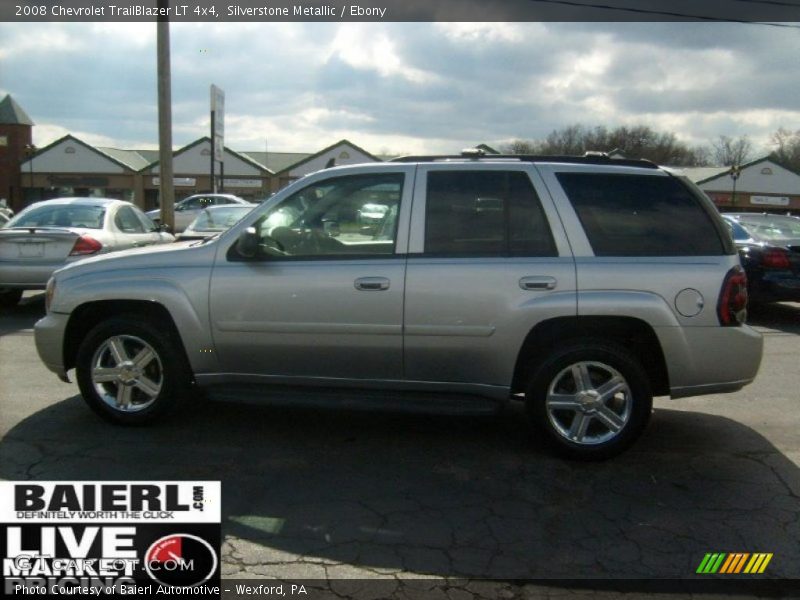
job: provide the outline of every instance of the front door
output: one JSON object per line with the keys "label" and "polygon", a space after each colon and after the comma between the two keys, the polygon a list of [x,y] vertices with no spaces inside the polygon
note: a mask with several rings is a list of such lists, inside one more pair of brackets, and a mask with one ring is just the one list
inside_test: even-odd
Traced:
{"label": "front door", "polygon": [[402,326],[408,219],[413,183],[413,166],[397,165],[378,171],[366,168],[362,173],[336,177],[324,173],[311,176],[307,185],[260,214],[253,223],[259,243],[255,258],[245,258],[238,253],[234,240],[221,248],[211,277],[210,310],[215,346],[223,373],[272,376],[282,378],[335,378],[341,380],[402,379]]}

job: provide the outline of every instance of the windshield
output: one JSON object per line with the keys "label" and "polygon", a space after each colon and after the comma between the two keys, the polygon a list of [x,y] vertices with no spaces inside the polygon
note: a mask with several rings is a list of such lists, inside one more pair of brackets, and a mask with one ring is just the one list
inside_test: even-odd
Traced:
{"label": "windshield", "polygon": [[767,240],[777,240],[796,239],[800,238],[800,219],[786,216],[774,215],[776,216],[741,217],[738,222],[749,232],[756,237]]}
{"label": "windshield", "polygon": [[32,207],[23,211],[4,226],[5,228],[18,227],[22,228],[29,227],[43,227],[103,229],[106,208],[100,206],[59,204],[46,206]]}
{"label": "windshield", "polygon": [[231,227],[253,208],[249,206],[231,206],[212,209],[204,209],[199,215],[190,228],[195,231],[223,231]]}

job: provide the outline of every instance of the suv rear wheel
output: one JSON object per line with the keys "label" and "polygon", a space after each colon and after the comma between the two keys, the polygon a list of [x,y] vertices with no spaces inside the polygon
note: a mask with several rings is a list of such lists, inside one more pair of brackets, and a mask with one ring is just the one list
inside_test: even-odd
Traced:
{"label": "suv rear wheel", "polygon": [[526,392],[527,411],[534,425],[560,454],[574,459],[597,460],[609,458],[622,452],[638,438],[646,426],[652,409],[652,395],[647,374],[634,356],[622,347],[599,341],[569,343],[556,348],[545,361],[535,367]]}
{"label": "suv rear wheel", "polygon": [[83,397],[92,409],[105,419],[119,424],[134,425],[149,422],[173,410],[181,396],[188,391],[191,378],[189,369],[182,348],[167,334],[168,328],[159,328],[131,317],[121,317],[104,321],[93,328],[81,344],[78,351],[76,369],[78,383]]}

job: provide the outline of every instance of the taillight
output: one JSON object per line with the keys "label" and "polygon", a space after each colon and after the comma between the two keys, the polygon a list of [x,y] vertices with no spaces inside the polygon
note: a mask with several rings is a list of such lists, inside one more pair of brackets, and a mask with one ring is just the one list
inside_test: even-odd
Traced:
{"label": "taillight", "polygon": [[70,253],[70,256],[81,256],[94,254],[102,249],[102,243],[87,235],[81,235],[76,241]]}
{"label": "taillight", "polygon": [[747,304],[748,300],[747,281],[743,268],[737,265],[728,272],[724,280],[720,294],[717,310],[719,320],[721,325],[726,326],[735,326],[740,325],[745,322],[747,314]]}
{"label": "taillight", "polygon": [[788,252],[782,249],[776,248],[772,248],[762,252],[761,265],[766,268],[783,269],[787,269],[791,268]]}

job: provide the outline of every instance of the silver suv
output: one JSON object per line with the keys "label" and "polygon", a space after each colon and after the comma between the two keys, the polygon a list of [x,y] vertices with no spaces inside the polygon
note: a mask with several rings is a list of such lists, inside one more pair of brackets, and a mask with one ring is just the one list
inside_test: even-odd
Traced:
{"label": "silver suv", "polygon": [[[218,237],[203,242],[88,259],[58,271],[47,287],[48,313],[36,326],[36,343],[43,362],[64,380],[73,367],[83,396],[93,410],[116,424],[138,424],[159,418],[202,388],[213,398],[269,397],[275,402],[380,403],[417,410],[492,410],[510,401],[525,402],[534,427],[562,453],[575,458],[607,458],[629,446],[646,427],[654,394],[677,397],[735,391],[754,380],[761,360],[762,338],[744,323],[747,301],[746,282],[733,242],[715,208],[693,184],[647,162],[603,157],[407,157],[388,163],[330,168],[293,183]],[[382,206],[380,219],[362,219],[373,206]]]}

